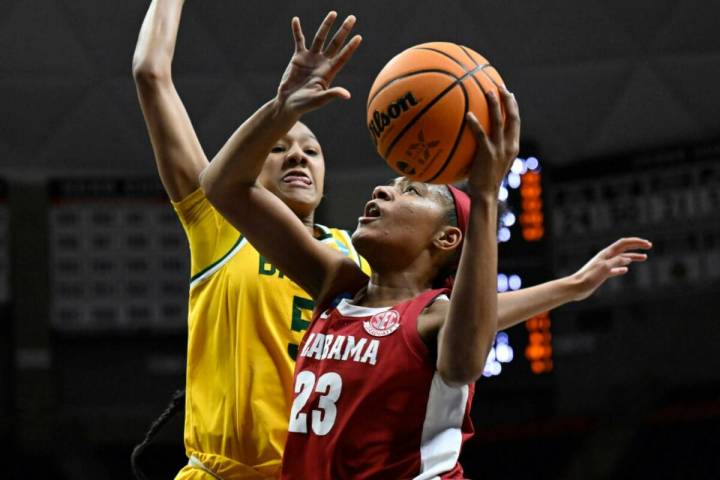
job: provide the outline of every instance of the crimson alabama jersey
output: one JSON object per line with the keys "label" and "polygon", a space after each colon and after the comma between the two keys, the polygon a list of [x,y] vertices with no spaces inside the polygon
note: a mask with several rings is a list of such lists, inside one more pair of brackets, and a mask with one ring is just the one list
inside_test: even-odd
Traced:
{"label": "crimson alabama jersey", "polygon": [[393,307],[371,308],[357,306],[344,299],[335,307],[315,316],[299,348],[294,379],[295,395],[290,414],[288,437],[283,457],[282,478],[295,480],[428,479],[464,478],[458,459],[462,443],[473,434],[469,413],[474,386],[450,387],[440,377],[435,368],[435,360],[417,332],[417,319],[422,310],[443,294],[445,290],[432,290]]}

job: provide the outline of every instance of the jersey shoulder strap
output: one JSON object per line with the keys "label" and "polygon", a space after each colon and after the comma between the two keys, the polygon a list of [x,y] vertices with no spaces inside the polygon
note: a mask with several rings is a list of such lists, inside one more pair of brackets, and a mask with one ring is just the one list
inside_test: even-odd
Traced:
{"label": "jersey shoulder strap", "polygon": [[436,289],[428,290],[410,300],[406,301],[406,305],[405,315],[411,318],[417,318],[423,310],[442,297],[448,298],[449,290],[444,288]]}

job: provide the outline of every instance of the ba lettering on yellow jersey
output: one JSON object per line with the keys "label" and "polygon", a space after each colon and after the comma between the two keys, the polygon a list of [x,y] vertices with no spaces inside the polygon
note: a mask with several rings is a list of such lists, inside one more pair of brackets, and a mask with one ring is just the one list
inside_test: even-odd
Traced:
{"label": "ba lettering on yellow jersey", "polygon": [[[192,462],[176,478],[202,478],[202,468],[206,468],[225,480],[278,477],[286,437],[292,392],[294,361],[300,341],[309,324],[314,303],[306,293],[253,248],[209,203],[200,189],[173,204],[189,239],[191,257],[191,278],[189,298],[185,431],[184,436],[186,451]],[[342,230],[316,226],[316,237],[331,248],[336,248],[354,260],[369,274],[369,267],[353,248],[348,233]]]}

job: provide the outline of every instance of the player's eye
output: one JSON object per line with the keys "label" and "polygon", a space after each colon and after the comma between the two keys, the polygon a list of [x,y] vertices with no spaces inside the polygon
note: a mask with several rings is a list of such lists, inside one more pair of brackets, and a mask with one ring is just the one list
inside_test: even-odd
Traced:
{"label": "player's eye", "polygon": [[272,148],[271,153],[281,153],[285,151],[286,150],[284,146],[282,145],[277,145]]}
{"label": "player's eye", "polygon": [[318,151],[314,149],[306,149],[305,148],[304,153],[311,156],[315,156],[318,155]]}
{"label": "player's eye", "polygon": [[410,184],[406,186],[404,192],[407,193],[411,193],[416,195],[420,195],[420,191],[414,186]]}

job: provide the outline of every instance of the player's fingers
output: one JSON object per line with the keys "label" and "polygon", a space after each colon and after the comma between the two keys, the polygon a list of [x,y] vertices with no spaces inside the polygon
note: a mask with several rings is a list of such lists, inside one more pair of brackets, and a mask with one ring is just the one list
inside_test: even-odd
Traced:
{"label": "player's fingers", "polygon": [[502,112],[497,93],[491,90],[486,93],[486,99],[489,111],[490,127],[489,138],[495,145],[499,145],[503,136],[503,123]]}
{"label": "player's fingers", "polygon": [[294,16],[291,22],[291,27],[295,44],[295,51],[298,52],[305,50],[305,38],[301,28],[300,19]]}
{"label": "player's fingers", "polygon": [[627,267],[618,267],[610,270],[609,278],[610,277],[614,277],[626,274],[629,270]]}
{"label": "player's fingers", "polygon": [[518,104],[514,95],[505,87],[501,85],[500,89],[505,115],[505,120],[504,131],[506,147],[514,158],[519,152],[519,148],[521,121]]}
{"label": "player's fingers", "polygon": [[334,98],[351,99],[351,95],[349,91],[345,88],[341,87],[335,87],[325,90],[324,95]]}
{"label": "player's fingers", "polygon": [[346,89],[342,87],[334,87],[320,92],[314,96],[308,104],[311,110],[313,110],[321,107],[333,100],[338,98],[347,100],[351,98],[350,92]]}
{"label": "player's fingers", "polygon": [[337,53],[345,42],[356,22],[356,17],[353,15],[349,15],[345,20],[333,37],[329,43],[325,52],[326,56],[331,57]]}
{"label": "player's fingers", "polygon": [[607,248],[606,251],[607,256],[614,256],[625,252],[628,250],[634,250],[638,249],[645,250],[652,248],[652,243],[645,239],[637,237],[628,237],[619,239]]}
{"label": "player's fingers", "polygon": [[487,135],[482,125],[473,112],[467,112],[466,117],[467,121],[475,137],[479,147],[486,147],[488,140]]}
{"label": "player's fingers", "polygon": [[647,254],[630,252],[631,253],[625,253],[620,256],[622,256],[629,259],[633,262],[642,262],[646,261],[648,257]]}
{"label": "player's fingers", "polygon": [[344,66],[348,62],[362,42],[362,37],[359,35],[355,35],[342,49],[337,55],[333,61],[330,73],[330,78],[333,78]]}
{"label": "player's fingers", "polygon": [[620,255],[610,259],[606,261],[605,267],[611,270],[615,268],[624,267],[632,263],[632,260],[622,255]]}
{"label": "player's fingers", "polygon": [[329,31],[337,16],[337,13],[334,11],[330,11],[325,18],[319,27],[315,35],[313,42],[311,46],[310,51],[317,53],[321,51],[327,37]]}

